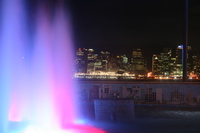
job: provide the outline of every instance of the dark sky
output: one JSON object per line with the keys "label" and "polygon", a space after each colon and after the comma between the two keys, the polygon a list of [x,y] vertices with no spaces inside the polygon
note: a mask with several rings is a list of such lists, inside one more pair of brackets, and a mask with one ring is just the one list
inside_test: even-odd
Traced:
{"label": "dark sky", "polygon": [[[184,11],[184,0],[74,0],[70,2],[70,9],[72,14],[73,22],[74,40],[76,48],[80,47],[91,48],[97,51],[102,50],[107,50],[114,54],[125,54],[130,55],[133,48],[142,48],[148,53],[160,53],[163,46],[164,47],[171,46],[174,48],[179,45],[183,45]],[[189,44],[194,50],[200,49],[200,0],[189,0]]]}

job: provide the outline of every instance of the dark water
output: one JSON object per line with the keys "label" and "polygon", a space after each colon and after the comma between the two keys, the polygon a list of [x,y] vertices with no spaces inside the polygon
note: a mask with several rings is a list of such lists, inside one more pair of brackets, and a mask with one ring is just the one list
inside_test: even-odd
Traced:
{"label": "dark water", "polygon": [[144,106],[135,106],[135,122],[130,123],[110,122],[95,122],[94,119],[94,113],[93,106],[91,105],[87,105],[87,109],[85,113],[85,116],[91,120],[94,121],[93,123],[95,126],[105,130],[106,132],[111,133],[200,133],[200,109],[183,108],[167,107]]}
{"label": "dark water", "polygon": [[136,118],[135,123],[138,127],[141,127],[143,132],[162,132],[169,133],[167,132],[174,133],[181,132],[192,133],[196,132],[194,133],[200,132],[200,110],[198,109],[181,108],[157,107],[135,106],[135,114]]}

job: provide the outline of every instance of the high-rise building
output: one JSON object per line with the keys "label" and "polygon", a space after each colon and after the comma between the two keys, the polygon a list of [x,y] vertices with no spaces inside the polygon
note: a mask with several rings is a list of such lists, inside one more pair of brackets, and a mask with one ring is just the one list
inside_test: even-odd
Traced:
{"label": "high-rise building", "polygon": [[[183,45],[179,45],[176,50],[176,61],[174,69],[175,69],[175,75],[179,75],[182,76],[183,72],[182,73],[183,68],[182,61],[183,57],[182,59],[183,55],[182,57],[183,49]],[[191,71],[193,66],[192,61],[192,55],[191,51],[192,53],[191,48],[191,46],[188,46],[187,61],[187,66],[188,74],[190,70]]]}
{"label": "high-rise building", "polygon": [[153,55],[152,60],[152,72],[154,75],[158,75],[167,76],[170,74],[170,61],[172,52],[171,48],[164,48],[163,51],[164,52],[159,54],[161,55]]}
{"label": "high-rise building", "polygon": [[85,73],[87,72],[87,49],[83,48],[79,48],[76,53],[76,59],[75,68],[76,72]]}
{"label": "high-rise building", "polygon": [[[153,55],[152,60],[152,71],[154,75],[161,75],[165,76],[172,75],[178,77],[182,77],[183,72],[181,71],[183,70],[182,65],[182,54],[183,46],[181,45],[179,46],[178,46],[176,50],[176,54],[175,57],[172,57],[172,49],[170,48],[165,48],[163,49],[163,53],[160,53],[160,55]],[[192,47],[188,46],[187,63],[188,74],[189,73],[191,72],[189,71],[193,71],[195,62],[197,62],[197,58],[196,60],[195,57],[192,57],[192,53],[191,48]],[[195,59],[196,61],[193,60]]]}
{"label": "high-rise building", "polygon": [[119,65],[118,67],[117,59],[115,57],[111,56],[110,59],[109,65],[109,69],[110,71],[114,71],[115,72],[119,70]]}
{"label": "high-rise building", "polygon": [[195,54],[197,55],[193,55],[192,58],[193,62],[192,60],[194,74],[198,77],[200,77],[200,54]]}
{"label": "high-rise building", "polygon": [[128,58],[125,54],[121,56],[122,62],[122,63],[126,65],[128,62]]}
{"label": "high-rise building", "polygon": [[175,66],[176,62],[176,58],[172,58],[174,57],[170,58],[169,67],[169,75],[175,75],[177,73],[176,68],[176,64]]}
{"label": "high-rise building", "polygon": [[92,49],[88,49],[87,52],[87,73],[95,71],[94,70],[94,56],[95,58],[94,54],[94,50]]}
{"label": "high-rise building", "polygon": [[136,49],[134,49],[132,53],[131,62],[131,71],[137,75],[141,74],[142,75],[147,74],[147,60],[143,57],[142,52],[142,50],[138,48]]}
{"label": "high-rise building", "polygon": [[76,53],[76,67],[77,71],[76,72],[86,73],[90,72],[94,70],[94,56],[95,58],[94,54],[94,50],[92,49],[79,48],[77,52]]}
{"label": "high-rise building", "polygon": [[120,55],[116,56],[116,61],[118,68],[119,69],[125,71],[129,70],[128,69],[128,57],[124,54],[125,55]]}
{"label": "high-rise building", "polygon": [[160,72],[160,65],[159,58],[160,60],[160,55],[153,55],[152,58],[152,72],[154,75],[158,75]]}
{"label": "high-rise building", "polygon": [[108,64],[109,66],[110,56],[110,52],[106,51],[101,51],[101,55],[100,56],[102,64],[104,70],[108,70],[109,68]]}

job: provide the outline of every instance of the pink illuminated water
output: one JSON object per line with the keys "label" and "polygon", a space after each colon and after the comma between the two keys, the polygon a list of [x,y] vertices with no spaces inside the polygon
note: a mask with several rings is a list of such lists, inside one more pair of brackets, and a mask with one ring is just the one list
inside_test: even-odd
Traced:
{"label": "pink illuminated water", "polygon": [[[76,100],[75,96],[76,88],[71,79],[73,56],[73,43],[71,39],[71,27],[69,19],[67,16],[66,12],[61,5],[57,6],[53,15],[43,3],[37,9],[35,15],[34,29],[30,30],[28,26],[27,16],[23,0],[4,0],[1,4],[1,13],[0,50],[0,94],[0,104],[1,108],[0,117],[0,132],[5,133],[70,133],[74,132],[87,133],[91,132],[102,133],[104,132],[91,126],[78,125],[74,123],[78,118],[76,108]],[[15,123],[24,123],[13,130],[9,125],[9,123]]]}

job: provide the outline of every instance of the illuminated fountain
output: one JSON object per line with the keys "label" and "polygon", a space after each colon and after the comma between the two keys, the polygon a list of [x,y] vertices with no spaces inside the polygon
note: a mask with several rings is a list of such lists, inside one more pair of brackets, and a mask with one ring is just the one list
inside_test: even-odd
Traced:
{"label": "illuminated fountain", "polygon": [[72,44],[69,20],[61,5],[57,5],[53,14],[44,3],[37,7],[34,22],[27,21],[28,16],[25,9],[24,0],[5,0],[0,3],[1,7],[0,38],[0,103],[1,110],[0,115],[0,132],[3,133],[69,133],[91,133],[89,132],[103,133],[104,132],[91,126],[87,126],[78,124],[76,122],[78,118],[76,110],[76,99],[74,95],[76,88],[71,80],[71,74],[73,58],[72,53],[73,49]]}

